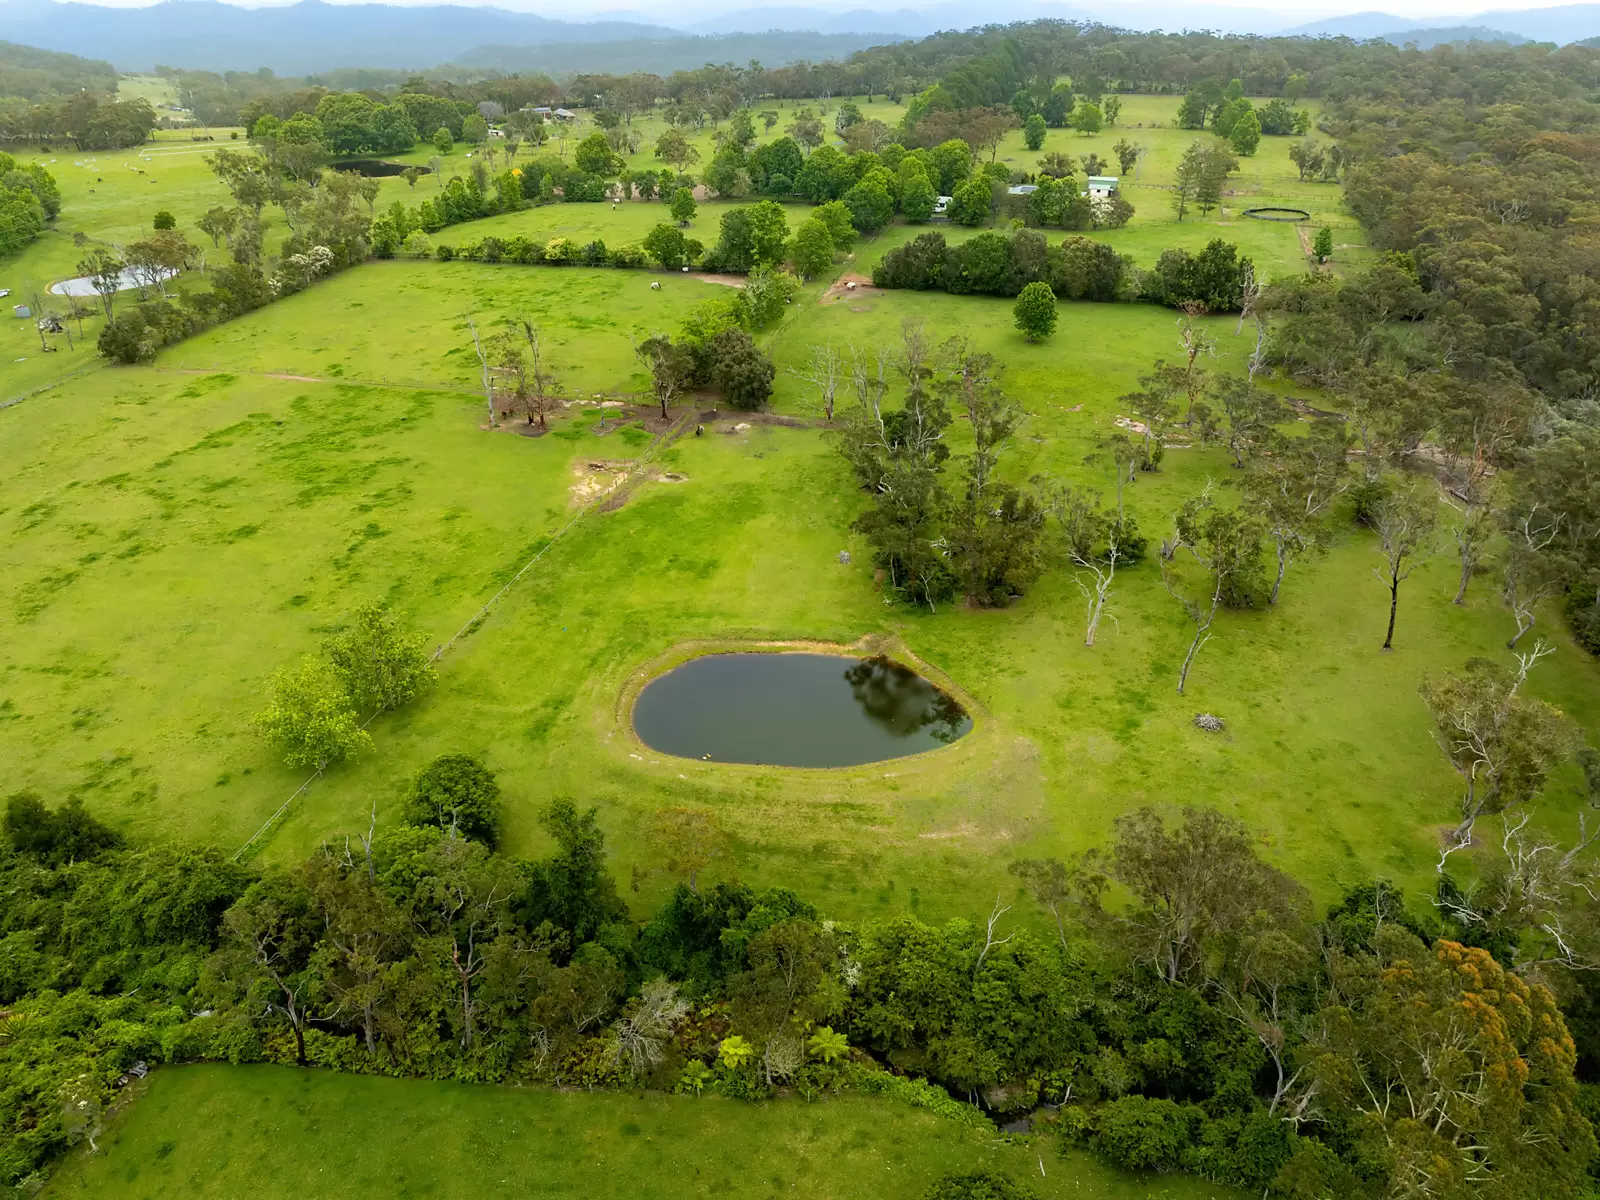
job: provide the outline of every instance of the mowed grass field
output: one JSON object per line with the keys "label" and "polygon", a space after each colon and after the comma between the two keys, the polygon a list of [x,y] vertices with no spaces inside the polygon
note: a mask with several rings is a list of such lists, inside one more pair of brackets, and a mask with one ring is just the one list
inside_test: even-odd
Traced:
{"label": "mowed grass field", "polygon": [[945,1173],[992,1170],[1026,1183],[1047,1200],[1231,1200],[1241,1193],[1197,1180],[1175,1177],[1138,1177],[1108,1170],[1082,1154],[1059,1155],[1053,1140],[1006,1139],[890,1102],[853,1097],[754,1104],[714,1097],[568,1092],[359,1077],[272,1067],[198,1066],[159,1071],[148,1080],[146,1093],[110,1125],[98,1155],[75,1154],[41,1194],[48,1197],[119,1196],[134,1200],[209,1198],[393,1197],[626,1196],[645,1200],[714,1197],[914,1200]]}
{"label": "mowed grass field", "polygon": [[[1457,782],[1433,744],[1417,686],[1426,673],[1501,649],[1512,625],[1485,581],[1464,608],[1450,604],[1455,568],[1441,554],[1406,585],[1395,654],[1379,654],[1386,608],[1370,536],[1343,523],[1330,556],[1293,567],[1276,609],[1224,614],[1182,698],[1174,686],[1190,629],[1150,563],[1123,573],[1097,647],[1082,647],[1082,602],[1058,551],[1030,594],[1008,610],[923,612],[885,605],[874,589],[868,550],[848,527],[862,504],[823,429],[761,425],[736,433],[727,417],[663,450],[645,473],[669,470],[683,482],[644,481],[618,510],[584,515],[480,626],[443,657],[438,688],[414,707],[374,723],[375,753],[332,771],[296,803],[263,852],[286,862],[363,821],[370,808],[392,820],[407,776],[440,752],[477,752],[500,774],[508,798],[507,845],[520,854],[544,849],[536,813],[555,794],[598,805],[621,878],[644,872],[635,901],[643,912],[673,881],[655,873],[642,832],[656,807],[689,803],[714,809],[735,837],[736,853],[712,873],[793,887],[841,918],[912,909],[937,919],[986,907],[1015,856],[1068,853],[1106,842],[1113,818],[1142,804],[1208,803],[1246,819],[1270,856],[1324,896],[1375,873],[1427,887],[1441,826],[1452,820]],[[153,368],[109,368],[0,413],[0,532],[11,568],[0,604],[0,750],[10,788],[78,795],[131,833],[241,844],[299,785],[252,732],[271,671],[310,650],[360,602],[382,601],[441,644],[578,510],[574,487],[641,454],[650,434],[578,408],[543,439],[485,430],[465,312],[485,327],[519,310],[543,324],[559,374],[585,399],[643,388],[627,334],[661,328],[717,285],[679,277],[652,293],[648,273],[397,262],[367,265],[163,353]],[[844,771],[794,771],[671,760],[632,739],[618,698],[648,665],[689,641],[750,638],[856,642],[866,636],[893,640],[946,674],[980,705],[978,730],[948,751]],[[809,287],[769,340],[781,367],[800,364],[817,341],[867,347],[896,338],[906,318],[995,354],[1030,418],[1007,451],[1007,472],[1111,487],[1095,451],[1140,372],[1178,348],[1174,313],[1143,305],[1065,305],[1055,338],[1030,346],[1013,330],[1007,301],[905,293],[833,294]],[[1212,479],[1226,497],[1232,470],[1223,451],[1186,449],[1130,489],[1127,502],[1153,540],[1168,534],[1173,509]],[[1559,654],[1539,667],[1532,686],[1591,730],[1600,711],[1600,671],[1546,618]],[[1229,319],[1212,319],[1222,368],[1238,368],[1246,342]],[[816,416],[814,401],[784,372],[774,403],[788,413]],[[1190,725],[1197,711],[1221,714],[1230,732],[1213,738]],[[1551,820],[1576,803],[1565,775],[1552,787]]]}

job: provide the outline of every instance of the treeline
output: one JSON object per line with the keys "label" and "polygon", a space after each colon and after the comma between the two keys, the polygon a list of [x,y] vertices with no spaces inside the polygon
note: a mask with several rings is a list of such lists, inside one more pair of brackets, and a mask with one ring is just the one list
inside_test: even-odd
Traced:
{"label": "treeline", "polygon": [[[307,180],[290,178],[261,155],[221,149],[206,159],[237,201],[233,207],[216,206],[195,221],[196,229],[211,240],[214,250],[227,250],[228,263],[207,269],[209,289],[184,290],[170,298],[165,287],[168,276],[195,264],[200,250],[179,229],[164,230],[115,252],[97,249],[78,264],[78,273],[92,280],[106,321],[97,342],[102,353],[123,362],[150,361],[160,348],[304,289],[316,280],[367,259],[377,181],[342,172],[323,172],[314,189]],[[263,213],[269,202],[281,207],[291,230],[275,258],[267,253]],[[119,273],[131,266],[141,274],[140,302],[131,305],[120,300]]]}
{"label": "treeline", "polygon": [[1006,233],[987,231],[950,245],[940,232],[928,232],[886,254],[873,270],[873,286],[1013,297],[1031,283],[1045,282],[1059,299],[1109,302],[1142,299],[1176,308],[1197,305],[1211,312],[1238,311],[1255,280],[1252,260],[1238,256],[1236,246],[1216,238],[1197,254],[1176,247],[1163,252],[1152,269],[1143,270],[1105,244],[1083,236],[1070,236],[1052,247],[1040,231],[1025,228]]}
{"label": "treeline", "polygon": [[0,257],[17,253],[40,232],[60,211],[59,190],[51,173],[40,163],[31,163],[20,167],[11,155],[0,152]]}
{"label": "treeline", "polygon": [[1600,214],[1600,107],[1592,97],[1589,50],[1531,47],[1380,53],[1343,78],[1326,111],[1325,124],[1343,148],[1347,199],[1386,260],[1342,281],[1322,275],[1276,282],[1262,297],[1265,358],[1293,376],[1329,389],[1332,406],[1348,414],[1369,461],[1420,467],[1442,451],[1447,461],[1447,535],[1461,566],[1459,598],[1485,573],[1488,547],[1505,546],[1504,560],[1489,577],[1517,618],[1513,643],[1525,634],[1543,603],[1559,601],[1583,645],[1600,653],[1600,422],[1591,387],[1600,344],[1588,312],[1588,282],[1600,269],[1586,226]]}
{"label": "treeline", "polygon": [[[1113,844],[1076,860],[1017,859],[1010,870],[1037,917],[1024,925],[1001,903],[987,916],[932,925],[905,913],[854,924],[830,919],[800,896],[727,878],[727,836],[711,809],[664,807],[648,821],[649,859],[680,881],[661,909],[635,920],[610,873],[597,811],[558,798],[540,808],[552,851],[530,861],[497,850],[501,795],[495,775],[470,756],[445,755],[420,770],[399,799],[400,822],[358,830],[289,867],[247,868],[215,851],[168,845],[127,847],[74,802],[53,809],[29,794],[7,801],[0,918],[0,1184],[25,1187],[71,1146],[94,1139],[134,1065],[217,1059],[468,1081],[667,1090],[747,1099],[853,1090],[899,1098],[963,1120],[1056,1108],[1037,1128],[1058,1145],[1085,1145],[1117,1166],[1192,1173],[1286,1197],[1390,1197],[1401,1180],[1486,1176],[1514,1180],[1518,1195],[1582,1197],[1595,1151],[1592,1088],[1575,1080],[1576,1048],[1550,985],[1519,970],[1516,933],[1489,952],[1433,909],[1412,913],[1383,881],[1354,888],[1320,914],[1297,883],[1262,860],[1247,828],[1208,809],[1120,817]],[[1450,1114],[1448,1122],[1415,1120],[1413,1106]],[[1577,1025],[1585,1055],[1593,1054],[1592,1026]],[[1104,902],[1115,884],[1129,902]],[[1385,1102],[1403,1087],[1411,1104]]]}
{"label": "treeline", "polygon": [[114,91],[103,95],[84,90],[58,102],[44,102],[25,107],[0,107],[0,141],[30,142],[44,146],[70,140],[77,149],[90,151],[123,149],[143,143],[157,124],[157,116],[152,106],[144,99],[116,100]]}

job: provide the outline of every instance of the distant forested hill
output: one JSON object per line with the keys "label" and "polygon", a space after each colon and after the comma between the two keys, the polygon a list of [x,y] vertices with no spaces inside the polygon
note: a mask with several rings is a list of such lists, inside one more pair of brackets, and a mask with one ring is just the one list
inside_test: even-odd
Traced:
{"label": "distant forested hill", "polygon": [[0,40],[0,97],[18,97],[32,101],[46,97],[85,90],[110,92],[116,88],[116,72],[109,62],[87,59],[71,54],[54,52]]}
{"label": "distant forested hill", "polygon": [[213,71],[271,69],[280,74],[300,76],[345,67],[425,68],[447,61],[481,46],[582,43],[680,36],[677,30],[636,22],[611,21],[571,22],[500,9],[449,5],[329,4],[308,0],[282,7],[244,8],[209,0],[166,0],[144,8],[120,8],[74,3],[10,3],[0,0],[0,32],[16,41],[45,48],[106,56],[122,71],[151,71],[158,64]]}
{"label": "distant forested hill", "polygon": [[542,71],[562,75],[589,73],[624,74],[634,72],[668,73],[694,69],[710,63],[740,63],[755,60],[772,69],[803,60],[818,61],[841,59],[861,50],[902,40],[895,34],[825,34],[809,32],[772,32],[715,36],[686,36],[572,45],[485,45],[458,57],[456,66],[514,72]]}

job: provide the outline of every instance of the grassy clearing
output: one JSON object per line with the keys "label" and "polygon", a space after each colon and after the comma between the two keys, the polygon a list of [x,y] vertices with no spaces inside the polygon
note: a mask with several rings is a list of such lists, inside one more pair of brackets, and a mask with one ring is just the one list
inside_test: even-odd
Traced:
{"label": "grassy clearing", "polygon": [[[1148,563],[1118,579],[1115,625],[1092,651],[1081,647],[1080,599],[1060,564],[1010,611],[926,614],[882,605],[864,548],[847,527],[860,505],[822,431],[762,426],[734,434],[727,419],[669,449],[660,464],[688,482],[644,484],[619,511],[585,518],[445,661],[439,688],[415,708],[375,724],[378,752],[319,781],[267,846],[283,860],[395,806],[404,777],[437,753],[482,752],[506,784],[510,849],[540,850],[536,811],[554,793],[598,803],[623,876],[651,864],[641,831],[657,805],[693,802],[717,809],[738,840],[724,873],[795,887],[841,917],[914,909],[934,917],[968,913],[1018,854],[1068,853],[1105,840],[1113,817],[1145,802],[1206,802],[1247,819],[1271,857],[1324,894],[1377,872],[1425,887],[1440,826],[1451,819],[1456,782],[1432,744],[1416,687],[1425,672],[1499,650],[1510,624],[1485,584],[1465,609],[1450,605],[1452,566],[1438,558],[1407,585],[1396,654],[1378,654],[1385,612],[1369,536],[1345,525],[1330,557],[1293,568],[1278,610],[1225,615],[1183,698],[1173,687],[1188,632]],[[649,438],[642,428],[598,434],[593,408],[540,439],[484,432],[463,308],[487,316],[526,308],[547,326],[565,376],[582,392],[641,387],[626,334],[670,316],[714,285],[680,278],[653,294],[643,273],[398,262],[361,268],[165,353],[155,368],[109,369],[0,414],[0,531],[13,569],[0,602],[0,759],[17,764],[6,785],[77,793],[136,833],[241,842],[301,781],[273,762],[248,727],[268,677],[364,600],[383,600],[442,643],[573,512],[571,490],[593,462],[633,458]],[[882,767],[805,773],[664,759],[633,741],[617,701],[632,673],[684,641],[746,637],[854,641],[869,634],[898,640],[976,697],[988,719],[952,749]],[[1103,465],[1088,461],[1140,371],[1177,347],[1173,313],[1145,306],[1064,305],[1060,331],[1045,345],[1024,344],[1003,300],[890,292],[819,304],[813,287],[771,339],[781,366],[800,362],[816,340],[869,344],[894,337],[907,316],[996,353],[1031,417],[1008,457],[1018,478],[1041,472],[1110,487]],[[1160,538],[1181,498],[1232,473],[1221,451],[1177,450],[1128,497],[1145,530]],[[1558,655],[1538,669],[1535,688],[1591,729],[1600,715],[1600,670],[1557,632]],[[1230,733],[1209,738],[1188,723],[1197,710],[1222,714]],[[797,382],[780,375],[779,409],[810,411]],[[1213,320],[1226,365],[1240,361],[1231,321]],[[647,874],[636,899],[643,911],[671,881]],[[1571,802],[1565,778],[1553,789],[1552,820]]]}
{"label": "grassy clearing", "polygon": [[280,1068],[203,1066],[159,1071],[149,1079],[147,1094],[116,1120],[96,1156],[75,1156],[44,1191],[46,1197],[123,1196],[131,1200],[216,1197],[519,1196],[627,1195],[645,1198],[720,1196],[828,1198],[871,1194],[887,1200],[911,1200],[945,1172],[996,1169],[1031,1183],[1043,1196],[1093,1200],[1229,1200],[1236,1192],[1187,1178],[1136,1178],[1108,1170],[1082,1154],[1063,1158],[1046,1141],[1014,1143],[908,1108],[848,1096],[810,1104],[786,1101],[754,1105],[712,1097],[572,1093],[355,1077]]}

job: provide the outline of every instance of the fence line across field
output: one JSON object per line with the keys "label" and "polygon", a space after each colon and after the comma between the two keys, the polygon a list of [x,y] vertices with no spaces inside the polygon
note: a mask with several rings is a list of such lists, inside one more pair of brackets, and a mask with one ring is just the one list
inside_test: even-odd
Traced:
{"label": "fence line across field", "polygon": [[[584,517],[613,499],[618,489],[614,488],[597,496],[582,508],[562,527],[487,601],[446,641],[437,647],[429,660],[437,663],[446,652],[484,620],[499,601]],[[232,861],[239,861],[271,831],[286,814],[295,800],[308,791],[325,770],[320,768],[306,778],[267,820],[232,856]],[[638,472],[648,464],[662,446],[677,438],[699,414],[692,408],[655,438],[638,459],[633,472],[635,486]],[[359,727],[364,730],[382,714],[374,713]]]}

